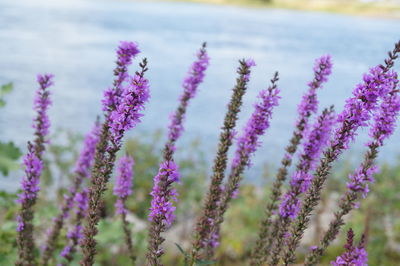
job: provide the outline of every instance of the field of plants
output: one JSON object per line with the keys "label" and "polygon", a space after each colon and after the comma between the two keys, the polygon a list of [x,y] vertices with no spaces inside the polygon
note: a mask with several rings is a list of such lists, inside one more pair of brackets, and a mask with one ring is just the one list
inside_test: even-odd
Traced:
{"label": "field of plants", "polygon": [[[146,75],[151,63],[141,54],[138,43],[122,40],[117,48],[113,82],[104,92],[101,109],[90,131],[83,138],[70,129],[53,132],[49,115],[53,104],[52,88],[57,85],[57,78],[51,74],[38,74],[37,79],[38,86],[33,103],[34,114],[33,123],[34,134],[24,150],[11,143],[0,142],[0,169],[5,179],[18,169],[21,159],[24,173],[18,193],[0,191],[0,265],[265,265],[322,264],[343,265],[395,265],[400,259],[400,214],[398,190],[400,186],[400,166],[376,163],[380,149],[395,131],[400,108],[397,68],[400,42],[386,55],[382,50],[382,62],[362,75],[341,111],[332,106],[319,106],[318,93],[329,80],[333,63],[330,55],[323,55],[315,60],[313,75],[304,87],[304,94],[299,100],[297,118],[280,164],[274,166],[266,160],[261,184],[250,183],[244,178],[255,156],[263,156],[256,150],[263,144],[260,138],[268,131],[275,108],[281,101],[278,71],[274,73],[259,93],[252,112],[243,128],[236,126],[255,63],[252,59],[239,59],[231,97],[225,101],[227,108],[215,154],[206,154],[202,148],[203,138],[181,146],[178,141],[185,132],[186,112],[201,90],[211,60],[206,43],[202,44],[182,83],[182,91],[175,110],[171,110],[168,128],[155,133],[126,139],[125,135],[140,123],[147,103],[151,100],[151,82]],[[359,165],[348,164],[342,154],[350,148],[362,129],[369,131],[364,154],[356,155],[363,158]],[[1,87],[1,106],[7,105],[7,94],[12,93],[13,85],[9,83]],[[205,157],[214,157],[212,165],[207,165]]]}

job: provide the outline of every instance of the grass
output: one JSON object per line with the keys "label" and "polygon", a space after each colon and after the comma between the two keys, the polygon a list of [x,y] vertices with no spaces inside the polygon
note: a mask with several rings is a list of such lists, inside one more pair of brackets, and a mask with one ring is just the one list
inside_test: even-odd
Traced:
{"label": "grass", "polygon": [[396,4],[387,2],[375,2],[363,3],[356,0],[274,0],[270,1],[266,0],[174,0],[172,1],[189,2],[204,3],[220,5],[232,5],[252,7],[277,8],[312,11],[327,12],[334,13],[355,15],[399,19],[400,17],[400,4]]}

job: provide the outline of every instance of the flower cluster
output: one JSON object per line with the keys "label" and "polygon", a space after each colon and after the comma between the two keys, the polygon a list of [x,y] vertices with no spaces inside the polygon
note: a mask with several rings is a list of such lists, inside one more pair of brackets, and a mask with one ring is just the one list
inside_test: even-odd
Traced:
{"label": "flower cluster", "polygon": [[339,150],[347,149],[349,145],[355,138],[357,129],[368,125],[367,123],[371,116],[371,112],[376,111],[378,100],[380,97],[384,97],[390,92],[397,82],[397,73],[393,71],[384,72],[380,65],[369,70],[369,73],[363,76],[363,82],[357,85],[353,92],[353,96],[347,100],[343,112],[338,117],[338,122],[342,123],[342,126],[336,129],[332,144],[333,146],[342,147],[336,150],[336,156],[340,154]]}
{"label": "flower cluster", "polygon": [[[343,111],[338,116],[338,121],[341,125],[335,129],[329,148],[324,151],[324,157],[320,162],[313,179],[312,184],[307,192],[307,194],[295,223],[292,225],[290,238],[287,241],[288,245],[283,256],[285,264],[291,264],[295,259],[295,250],[299,244],[302,235],[308,224],[309,216],[318,203],[322,187],[328,176],[328,174],[333,162],[347,149],[356,136],[358,129],[367,126],[373,112],[377,110],[379,99],[390,93],[397,83],[397,75],[394,71],[390,71],[390,67],[379,66],[370,69],[368,74],[363,75],[363,82],[357,85],[353,91],[353,96],[347,100]],[[389,56],[393,56],[390,52]],[[387,59],[386,62],[391,61]]]}
{"label": "flower cluster", "polygon": [[314,80],[308,83],[309,89],[306,94],[304,94],[301,102],[298,107],[299,119],[298,123],[305,117],[309,116],[310,113],[316,113],[318,108],[318,101],[316,91],[318,88],[322,88],[323,83],[327,82],[328,77],[331,73],[332,69],[332,64],[330,55],[325,55],[316,59],[314,67]]}
{"label": "flower cluster", "polygon": [[182,133],[183,129],[184,129],[182,123],[184,119],[185,111],[187,107],[189,100],[195,96],[199,85],[203,80],[205,76],[205,72],[208,67],[209,63],[209,58],[207,53],[205,49],[205,43],[200,50],[197,55],[197,59],[192,65],[189,70],[187,75],[184,80],[182,85],[184,89],[183,93],[180,97],[180,108],[178,108],[176,112],[171,115],[171,119],[170,124],[168,127],[169,131],[168,136],[171,143],[173,143],[179,138]]}
{"label": "flower cluster", "polygon": [[366,251],[364,246],[363,239],[360,242],[357,246],[354,246],[353,240],[354,236],[352,229],[349,229],[347,237],[347,242],[345,245],[346,252],[336,258],[336,260],[331,262],[331,265],[336,266],[348,265],[357,266],[367,266],[368,264],[368,254]]}
{"label": "flower cluster", "polygon": [[39,178],[42,172],[43,166],[43,162],[37,156],[34,149],[34,146],[28,143],[28,153],[24,156],[25,174],[26,174],[22,181],[22,192],[19,196],[18,202],[23,203],[27,201],[27,200],[31,200],[36,199],[38,191],[40,190],[39,185]]}
{"label": "flower cluster", "polygon": [[72,229],[68,231],[67,236],[69,242],[60,253],[60,256],[65,258],[71,260],[74,252],[79,241],[79,240],[83,238],[82,229],[82,224],[81,226],[82,219],[86,216],[86,212],[88,208],[88,191],[89,190],[85,189],[81,192],[76,194],[74,199],[76,206],[75,212],[77,219],[76,223]]}
{"label": "flower cluster", "polygon": [[[256,66],[256,64],[254,60],[250,58],[248,59],[246,59],[245,62],[246,67],[249,69],[254,66]],[[247,82],[250,80],[250,74],[251,74],[249,70],[244,76],[244,81]]]}
{"label": "flower cluster", "polygon": [[109,118],[110,130],[112,134],[113,139],[116,145],[120,145],[121,140],[123,136],[124,132],[136,126],[140,119],[143,115],[141,112],[144,108],[144,104],[149,98],[149,87],[148,80],[144,76],[144,70],[140,73],[136,73],[129,83],[129,86],[122,91],[120,102],[116,108],[116,109],[112,111]]}
{"label": "flower cluster", "polygon": [[[267,128],[269,127],[273,109],[276,106],[278,106],[278,102],[280,98],[279,94],[280,90],[275,86],[269,88],[261,91],[258,97],[261,101],[253,106],[255,109],[251,117],[248,121],[243,131],[243,134],[239,138],[237,142],[238,147],[235,153],[235,156],[232,164],[232,168],[236,168],[239,164],[241,160],[241,158],[245,156],[247,159],[245,164],[248,168],[250,166],[250,162],[251,156],[256,150],[260,145],[259,137],[263,135]],[[277,75],[276,78],[277,81]]]}
{"label": "flower cluster", "polygon": [[336,121],[336,116],[332,108],[329,110],[324,110],[312,127],[306,135],[306,140],[303,144],[303,151],[300,156],[300,160],[296,171],[293,175],[290,182],[290,189],[283,198],[279,210],[281,217],[290,217],[291,219],[295,218],[299,210],[300,204],[299,195],[307,191],[313,177],[311,173],[315,167],[315,163],[319,158],[323,148],[327,145],[330,137],[332,128]]}
{"label": "flower cluster", "polygon": [[88,178],[90,177],[90,173],[93,162],[94,157],[97,143],[98,143],[100,135],[100,123],[96,122],[91,131],[85,136],[83,146],[78,159],[75,165],[75,167],[74,172],[79,176],[83,178],[85,177]]}
{"label": "flower cluster", "polygon": [[35,129],[35,135],[44,137],[49,133],[50,122],[47,114],[47,110],[51,102],[50,97],[49,99],[50,93],[47,89],[54,84],[53,80],[54,74],[48,74],[40,75],[40,73],[37,77],[37,81],[41,87],[36,92],[36,96],[34,100],[34,109],[38,115],[33,124],[33,128]]}
{"label": "flower cluster", "polygon": [[[177,200],[176,198],[177,194],[176,189],[169,186],[171,184],[175,182],[179,182],[180,175],[178,169],[178,167],[174,161],[167,161],[162,163],[161,164],[158,173],[154,178],[154,186],[152,191],[150,194],[152,197],[149,219],[151,221],[156,218],[160,219],[167,225],[171,225],[175,217],[174,214],[174,210],[177,208],[172,205],[171,199],[175,201]],[[167,187],[169,189],[164,189]]]}
{"label": "flower cluster", "polygon": [[137,44],[133,42],[121,41],[119,46],[117,50],[117,63],[116,61],[117,66],[114,71],[114,75],[116,76],[113,86],[108,89],[104,92],[104,97],[102,101],[103,105],[103,111],[109,111],[114,110],[119,104],[122,91],[123,90],[122,85],[125,82],[127,82],[129,77],[128,72],[128,67],[132,64],[132,60],[136,55],[140,53],[139,49]]}
{"label": "flower cluster", "polygon": [[383,141],[393,134],[396,126],[396,122],[398,115],[400,111],[400,97],[398,94],[398,90],[396,91],[398,81],[397,80],[397,75],[394,71],[392,76],[393,80],[392,85],[394,86],[391,92],[383,96],[383,101],[379,107],[379,109],[375,112],[373,117],[374,121],[374,124],[369,133],[369,135],[377,141],[379,145],[383,145]]}
{"label": "flower cluster", "polygon": [[116,202],[117,213],[121,214],[127,212],[126,208],[124,203],[126,199],[132,192],[132,185],[133,171],[132,169],[134,164],[134,160],[130,156],[126,155],[119,159],[118,174],[116,178],[116,182],[114,188],[114,193],[118,198]]}

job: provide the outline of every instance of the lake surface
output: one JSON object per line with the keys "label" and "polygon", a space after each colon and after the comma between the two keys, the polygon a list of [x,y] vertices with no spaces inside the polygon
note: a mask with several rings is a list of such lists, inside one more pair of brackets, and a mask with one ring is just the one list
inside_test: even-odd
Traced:
{"label": "lake surface", "polygon": [[[48,72],[54,73],[56,85],[52,90],[53,104],[50,110],[50,117],[55,128],[68,128],[83,133],[89,130],[95,118],[100,112],[100,102],[103,90],[111,84],[115,57],[114,51],[120,40],[132,40],[138,42],[143,53],[149,60],[148,76],[151,82],[151,99],[141,124],[131,135],[147,132],[166,127],[169,115],[177,105],[177,99],[181,91],[181,82],[198,49],[203,41],[207,41],[211,64],[198,94],[189,107],[186,124],[186,132],[181,142],[181,147],[191,139],[199,137],[203,140],[205,150],[214,152],[219,132],[234,81],[238,59],[251,57],[258,63],[253,72],[249,90],[244,99],[244,104],[239,123],[240,129],[252,110],[252,105],[260,89],[266,88],[274,71],[279,70],[281,77],[279,86],[282,90],[281,104],[276,110],[270,129],[263,139],[264,145],[257,154],[254,173],[260,170],[262,162],[278,163],[290,136],[296,115],[296,107],[311,78],[314,59],[329,52],[334,59],[334,69],[329,82],[319,94],[321,107],[334,104],[339,112],[355,85],[368,68],[382,62],[387,52],[399,38],[400,21],[355,17],[340,15],[271,9],[259,9],[184,3],[97,1],[76,1],[0,0],[0,83],[14,82],[15,90],[7,99],[7,105],[0,113],[0,139],[13,140],[22,148],[31,137],[32,99],[36,88],[35,77],[37,73]],[[399,129],[380,154],[381,159],[390,161],[398,154],[400,136]],[[354,146],[355,152],[364,150],[363,137]]]}

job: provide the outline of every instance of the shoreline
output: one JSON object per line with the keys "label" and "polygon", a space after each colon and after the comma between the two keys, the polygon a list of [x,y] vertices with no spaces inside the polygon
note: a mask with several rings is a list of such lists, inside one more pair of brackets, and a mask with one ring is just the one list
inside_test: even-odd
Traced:
{"label": "shoreline", "polygon": [[294,0],[275,0],[275,3],[267,3],[260,0],[157,0],[161,2],[182,2],[218,5],[224,6],[224,5],[254,8],[281,9],[305,11],[350,15],[362,17],[393,19],[400,19],[400,5],[396,5],[387,3],[370,3],[348,2],[344,3],[339,1],[326,2],[318,1]]}

